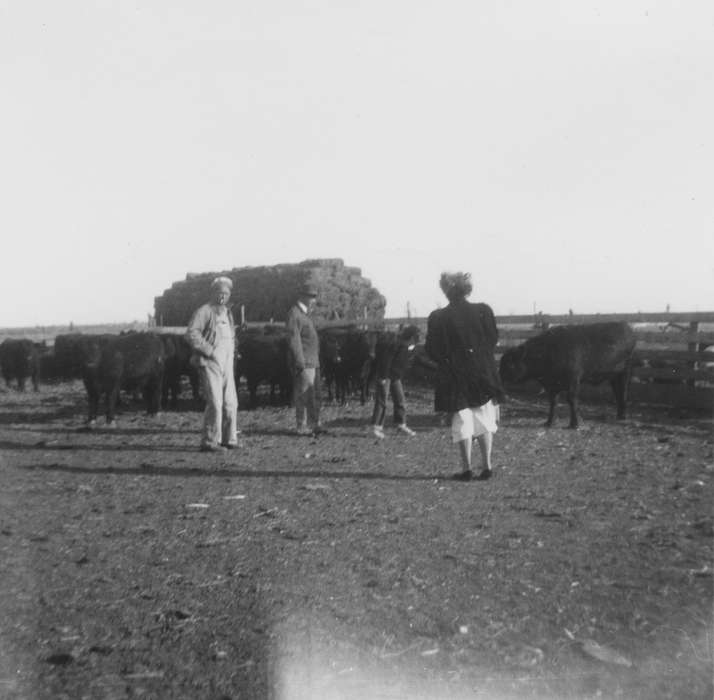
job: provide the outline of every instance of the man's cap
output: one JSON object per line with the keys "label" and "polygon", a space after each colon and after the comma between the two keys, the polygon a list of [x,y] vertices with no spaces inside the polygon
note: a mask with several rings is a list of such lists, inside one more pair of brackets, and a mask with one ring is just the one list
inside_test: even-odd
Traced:
{"label": "man's cap", "polygon": [[302,286],[300,292],[300,296],[309,297],[318,297],[318,292],[317,287],[313,284],[307,283]]}

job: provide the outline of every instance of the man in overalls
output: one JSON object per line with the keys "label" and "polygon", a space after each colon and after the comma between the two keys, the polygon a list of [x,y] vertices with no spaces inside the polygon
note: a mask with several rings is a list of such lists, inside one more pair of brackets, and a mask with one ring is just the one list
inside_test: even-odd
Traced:
{"label": "man in overalls", "polygon": [[234,375],[235,325],[231,312],[227,305],[233,286],[231,279],[219,276],[211,283],[211,301],[197,309],[189,323],[186,335],[188,341],[194,352],[190,362],[199,368],[203,396],[206,402],[202,439],[200,446],[201,451],[216,452],[237,447],[237,415],[238,405]]}

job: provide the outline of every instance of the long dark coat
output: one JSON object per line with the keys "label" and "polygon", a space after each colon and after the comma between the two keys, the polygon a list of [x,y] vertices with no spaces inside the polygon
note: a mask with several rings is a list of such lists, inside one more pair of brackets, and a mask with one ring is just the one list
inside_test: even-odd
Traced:
{"label": "long dark coat", "polygon": [[498,332],[493,311],[487,304],[469,302],[464,299],[449,303],[447,307],[432,312],[428,319],[425,349],[430,358],[438,364],[435,392],[435,411],[452,413],[467,408],[473,408],[483,405],[492,399],[499,400],[503,399],[503,390],[494,355],[495,348],[498,340]]}

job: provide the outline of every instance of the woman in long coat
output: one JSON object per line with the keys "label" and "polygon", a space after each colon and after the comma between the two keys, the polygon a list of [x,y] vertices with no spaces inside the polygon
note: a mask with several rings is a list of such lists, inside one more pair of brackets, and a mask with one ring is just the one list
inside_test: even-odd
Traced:
{"label": "woman in long coat", "polygon": [[[492,475],[491,455],[493,436],[497,429],[498,403],[504,395],[494,355],[499,335],[492,309],[485,303],[471,303],[466,300],[473,288],[469,273],[443,273],[439,285],[449,301],[448,307],[432,312],[428,319],[425,349],[430,358],[437,363],[437,377],[435,389],[435,411],[450,413],[452,441],[459,446],[463,470],[454,477],[459,480],[486,479]],[[472,471],[472,443],[474,439],[478,442],[483,461],[483,468],[475,478]]]}

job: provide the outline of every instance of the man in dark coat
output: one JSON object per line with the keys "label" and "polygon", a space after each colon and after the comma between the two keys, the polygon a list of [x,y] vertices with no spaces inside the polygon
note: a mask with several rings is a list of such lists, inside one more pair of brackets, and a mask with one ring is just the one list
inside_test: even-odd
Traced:
{"label": "man in dark coat", "polygon": [[316,287],[312,285],[305,285],[300,292],[296,303],[289,310],[286,322],[289,347],[289,356],[293,379],[293,394],[296,413],[296,431],[298,435],[314,435],[327,432],[320,424],[319,367],[319,338],[310,314],[315,304],[317,293]]}
{"label": "man in dark coat", "polygon": [[[492,475],[491,454],[493,435],[497,430],[498,402],[504,396],[494,355],[499,336],[493,312],[487,304],[467,302],[467,298],[473,289],[469,273],[442,273],[440,287],[449,300],[448,306],[433,312],[428,318],[425,348],[427,355],[438,365],[435,392],[435,411],[450,413],[452,441],[459,445],[463,470],[454,477],[459,480],[486,479]],[[471,469],[472,459],[472,443],[474,439],[478,442],[483,460],[483,468],[475,478]]]}

